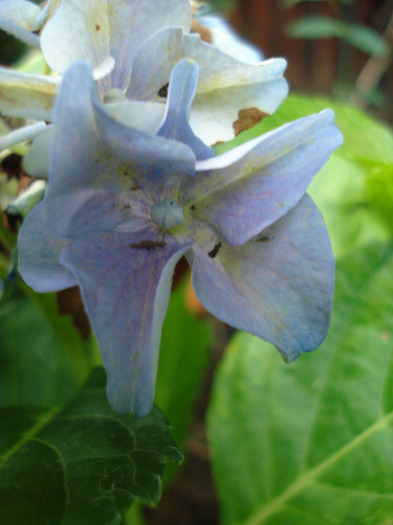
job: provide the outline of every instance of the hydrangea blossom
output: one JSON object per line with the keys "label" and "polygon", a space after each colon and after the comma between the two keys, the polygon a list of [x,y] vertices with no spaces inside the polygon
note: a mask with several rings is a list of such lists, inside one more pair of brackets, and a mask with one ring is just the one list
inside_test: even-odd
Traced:
{"label": "hydrangea blossom", "polygon": [[20,232],[19,245],[20,272],[27,283],[38,292],[56,291],[75,285],[80,286],[84,303],[97,339],[108,376],[108,396],[113,409],[121,413],[132,411],[141,417],[150,411],[153,403],[161,330],[169,300],[173,271],[180,258],[185,256],[190,263],[194,290],[201,303],[220,320],[272,342],[287,362],[293,360],[303,351],[313,350],[320,345],[328,329],[334,283],[334,260],[328,235],[319,211],[305,192],[309,182],[343,140],[330,110],[295,121],[217,157],[194,135],[187,120],[197,83],[198,65],[190,59],[182,59],[174,69],[170,81],[165,117],[154,133],[147,134],[123,125],[110,117],[99,101],[86,63],[75,63],[65,75],[56,108],[48,187],[45,198],[27,217]]}
{"label": "hydrangea blossom", "polygon": [[[200,76],[190,121],[193,131],[208,144],[232,138],[234,132],[231,124],[238,119],[238,110],[255,108],[260,116],[273,113],[287,95],[287,84],[282,75],[286,67],[286,61],[282,59],[271,59],[257,64],[246,63],[235,59],[213,46],[201,41],[199,35],[190,33],[192,15],[189,0],[85,0],[81,3],[74,0],[62,0],[57,10],[45,25],[41,35],[40,42],[44,57],[53,70],[63,74],[72,63],[80,60],[89,61],[93,68],[98,68],[112,56],[115,62],[113,71],[99,82],[100,95],[113,102],[106,107],[114,117],[123,120],[133,119],[142,110],[134,105],[136,101],[148,101],[156,110],[156,124],[161,120],[165,107],[165,94],[172,69],[179,60],[185,56],[195,59],[200,67]],[[51,120],[53,101],[57,86],[53,79],[0,69],[0,110],[9,115]]]}

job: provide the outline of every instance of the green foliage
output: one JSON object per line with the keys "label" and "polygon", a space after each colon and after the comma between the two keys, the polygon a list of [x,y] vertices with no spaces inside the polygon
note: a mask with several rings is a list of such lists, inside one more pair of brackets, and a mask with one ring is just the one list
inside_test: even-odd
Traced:
{"label": "green foliage", "polygon": [[366,26],[355,24],[348,24],[340,20],[326,17],[310,16],[310,17],[298,19],[287,26],[286,31],[287,36],[294,38],[319,39],[324,38],[332,38],[336,37],[349,43],[354,47],[371,55],[373,54],[379,57],[385,58],[391,55],[390,46],[380,34],[375,30]]}
{"label": "green foliage", "polygon": [[42,313],[22,292],[16,292],[0,305],[0,407],[33,405],[58,404],[67,402],[77,389],[77,382],[65,346],[58,337],[56,332]]}
{"label": "green foliage", "polygon": [[209,414],[209,432],[215,475],[222,506],[223,523],[243,525],[271,524],[312,525],[319,523],[349,524],[369,523],[378,524],[387,523],[393,514],[393,329],[393,248],[376,245],[346,257],[337,267],[337,283],[331,328],[326,342],[314,353],[303,356],[292,365],[285,365],[271,346],[248,334],[240,334],[235,337],[217,374],[214,395]]}
{"label": "green foliage", "polygon": [[[91,342],[83,340],[68,317],[58,315],[54,294],[35,294],[29,290],[30,298],[17,289],[0,304],[0,441],[0,505],[2,509],[1,523],[5,525],[45,523],[77,525],[95,523],[104,525],[121,522],[121,516],[134,499],[154,504],[160,500],[162,475],[166,461],[179,462],[182,456],[169,433],[167,422],[157,408],[147,418],[119,417],[111,411],[106,399],[104,371],[95,372],[84,390],[79,394],[79,385],[92,365]],[[178,433],[182,433],[182,421],[188,422],[190,408],[183,414],[178,413]],[[189,388],[184,396],[183,409],[194,393]],[[191,328],[190,321],[183,315],[184,323]]]}
{"label": "green foliage", "polygon": [[[288,8],[293,7],[293,6],[303,2],[324,2],[328,1],[331,4],[336,4],[337,0],[281,0],[281,3],[284,8]],[[352,4],[353,4],[354,0],[339,0],[340,3],[345,5]]]}
{"label": "green foliage", "polygon": [[211,0],[209,3],[214,10],[221,11],[221,12],[230,11],[235,9],[239,3],[239,0]]}
{"label": "green foliage", "polygon": [[166,460],[180,462],[183,458],[169,433],[166,420],[158,410],[154,409],[147,417],[140,419],[130,416],[119,416],[113,413],[107,402],[105,388],[105,372],[101,369],[95,369],[85,387],[67,407],[9,407],[1,409],[0,449],[2,456],[0,462],[0,503],[4,525],[53,523],[66,525],[115,524],[120,523],[122,514],[135,498],[154,505],[159,501],[161,493],[161,478]]}
{"label": "green foliage", "polygon": [[393,163],[389,164],[385,164],[373,165],[370,169],[369,175],[366,179],[366,185],[371,202],[376,213],[384,218],[391,232],[393,233],[393,218],[392,214],[393,202]]}

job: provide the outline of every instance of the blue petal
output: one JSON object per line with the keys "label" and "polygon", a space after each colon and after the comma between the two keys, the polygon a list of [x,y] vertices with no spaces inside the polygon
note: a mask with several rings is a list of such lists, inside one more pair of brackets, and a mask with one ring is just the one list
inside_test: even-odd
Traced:
{"label": "blue petal", "polygon": [[342,144],[342,135],[334,123],[334,113],[330,110],[326,110],[321,113],[297,120],[233,149],[222,155],[197,163],[197,177],[191,180],[184,181],[182,191],[184,205],[195,201],[196,209],[196,216],[219,229],[229,243],[236,245],[242,244],[287,213],[302,197],[311,181],[327,160],[332,152]]}
{"label": "blue petal", "polygon": [[184,144],[158,136],[152,136],[136,130],[132,129],[132,121],[126,126],[112,119],[99,102],[95,100],[94,107],[96,123],[102,147],[114,158],[136,177],[137,185],[142,186],[147,179],[153,182],[158,180],[162,181],[173,175],[184,175],[195,176],[195,156],[192,150]]}
{"label": "blue petal", "polygon": [[153,404],[161,331],[169,299],[174,268],[178,260],[188,251],[190,244],[180,245],[169,238],[158,238],[155,230],[146,230],[133,235],[114,233],[93,234],[78,239],[65,248],[61,256],[61,262],[73,272],[77,279],[82,291],[83,300],[98,342],[108,377],[107,387],[109,400],[114,410],[119,413],[133,412],[139,416],[145,416],[151,409]]}
{"label": "blue petal", "polygon": [[[67,72],[64,78],[55,111],[54,135],[50,166],[50,182],[49,191],[56,193],[78,189],[82,187],[88,188],[113,189],[120,191],[125,185],[142,186],[149,174],[152,179],[162,179],[177,172],[194,174],[195,166],[195,157],[192,151],[185,145],[159,137],[154,137],[120,124],[111,118],[97,99],[97,93],[87,64],[75,63]],[[127,175],[125,180],[123,173]]]}
{"label": "blue petal", "polygon": [[199,68],[197,63],[190,59],[183,59],[174,67],[169,84],[169,89],[166,110],[163,121],[156,133],[157,135],[181,142],[189,146],[194,152],[197,160],[202,160],[216,156],[214,150],[205,144],[198,138],[194,134],[188,122],[193,98],[195,94],[198,81],[198,72]]}
{"label": "blue petal", "polygon": [[292,361],[303,351],[310,351],[318,347],[326,335],[329,323],[334,285],[334,259],[328,235],[320,213],[307,194],[298,204],[277,222],[243,246],[233,247],[221,239],[220,243],[214,234],[204,237],[204,242],[192,247],[192,283],[197,296],[203,305],[218,318],[235,327],[252,333],[274,344],[280,351],[286,361]]}
{"label": "blue petal", "polygon": [[[68,224],[67,214],[74,203],[70,202],[66,209],[63,208],[63,203],[53,200],[49,202],[45,200],[36,206],[24,221],[18,239],[18,269],[25,282],[37,292],[51,292],[65,289],[76,285],[76,279],[69,270],[60,264],[59,257],[61,252],[68,242],[64,234],[64,230]],[[60,210],[65,213],[65,226],[63,216],[59,212]]]}

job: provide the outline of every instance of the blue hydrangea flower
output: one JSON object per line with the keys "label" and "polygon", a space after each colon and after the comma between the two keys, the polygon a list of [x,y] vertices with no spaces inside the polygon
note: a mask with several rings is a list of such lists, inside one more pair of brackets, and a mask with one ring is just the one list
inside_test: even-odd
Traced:
{"label": "blue hydrangea flower", "polygon": [[86,63],[74,64],[65,75],[56,108],[48,188],[45,198],[27,217],[20,232],[19,245],[20,272],[27,283],[38,292],[56,291],[78,284],[108,373],[108,396],[113,409],[123,414],[133,410],[139,417],[149,412],[153,403],[161,330],[169,300],[173,271],[180,258],[185,256],[190,263],[194,290],[201,303],[214,315],[225,322],[272,342],[288,362],[304,351],[311,351],[320,345],[328,329],[334,283],[334,260],[328,235],[320,213],[305,192],[309,182],[343,140],[330,110],[295,121],[217,157],[193,134],[187,120],[197,83],[198,67],[194,61],[184,58],[175,67],[171,76],[165,117],[156,131],[150,135],[120,124],[109,116],[99,101]]}

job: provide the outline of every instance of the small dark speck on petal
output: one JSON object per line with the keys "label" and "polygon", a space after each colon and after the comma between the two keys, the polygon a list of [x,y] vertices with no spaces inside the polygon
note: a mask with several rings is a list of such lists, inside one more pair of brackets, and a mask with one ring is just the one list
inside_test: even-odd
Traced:
{"label": "small dark speck on petal", "polygon": [[192,210],[195,210],[195,208],[196,210],[195,205],[193,205],[189,208]]}
{"label": "small dark speck on petal", "polygon": [[95,27],[96,31],[100,31],[100,29],[101,29],[99,24],[95,24],[97,25]]}
{"label": "small dark speck on petal", "polygon": [[208,256],[212,258],[215,258],[217,255],[219,251],[219,250],[222,246],[221,242],[220,242],[216,244],[210,252],[208,252]]}
{"label": "small dark speck on petal", "polygon": [[158,96],[162,98],[167,98],[168,94],[169,81],[168,83],[161,87],[158,92]]}

